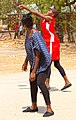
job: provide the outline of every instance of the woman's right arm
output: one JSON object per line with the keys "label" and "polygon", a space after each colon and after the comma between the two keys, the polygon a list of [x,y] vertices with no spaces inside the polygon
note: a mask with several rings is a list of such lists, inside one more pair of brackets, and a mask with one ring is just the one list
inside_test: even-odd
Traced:
{"label": "woman's right arm", "polygon": [[24,5],[20,5],[17,7],[21,10],[25,9],[29,11],[30,12],[31,12],[36,15],[40,17],[48,20],[49,19],[51,19],[51,17],[43,14],[34,10],[33,9],[28,7]]}
{"label": "woman's right arm", "polygon": [[22,66],[22,70],[25,71],[27,70],[28,60],[27,55],[25,59],[25,60]]}

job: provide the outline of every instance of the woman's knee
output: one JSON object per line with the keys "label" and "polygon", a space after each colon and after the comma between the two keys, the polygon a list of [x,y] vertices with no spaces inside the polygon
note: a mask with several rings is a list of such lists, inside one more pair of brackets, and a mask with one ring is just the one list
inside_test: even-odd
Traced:
{"label": "woman's knee", "polygon": [[44,84],[45,84],[46,77],[44,73],[40,73],[37,77],[37,84],[39,87],[43,85]]}
{"label": "woman's knee", "polygon": [[37,80],[37,86],[41,87],[44,83],[43,80]]}
{"label": "woman's knee", "polygon": [[58,62],[54,62],[54,66],[57,68],[61,67],[60,66],[60,63]]}

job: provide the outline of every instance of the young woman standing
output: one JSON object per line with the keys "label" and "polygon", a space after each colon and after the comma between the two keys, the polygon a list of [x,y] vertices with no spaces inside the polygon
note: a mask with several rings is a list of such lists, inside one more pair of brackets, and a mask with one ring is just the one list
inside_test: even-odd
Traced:
{"label": "young woman standing", "polygon": [[[55,33],[55,25],[56,17],[58,14],[58,10],[57,10],[54,8],[49,11],[45,14],[43,14],[32,9],[24,5],[21,5],[17,7],[22,10],[23,9],[25,9],[42,18],[41,23],[42,37],[43,35],[44,40],[46,43],[47,47],[49,51],[52,55],[52,61],[54,61],[54,65],[58,70],[62,76],[64,80],[65,84],[63,88],[60,90],[63,90],[71,86],[72,85],[69,81],[63,68],[60,64],[60,41],[58,37]],[[50,74],[49,72],[46,79],[46,85],[48,88],[49,89]]]}

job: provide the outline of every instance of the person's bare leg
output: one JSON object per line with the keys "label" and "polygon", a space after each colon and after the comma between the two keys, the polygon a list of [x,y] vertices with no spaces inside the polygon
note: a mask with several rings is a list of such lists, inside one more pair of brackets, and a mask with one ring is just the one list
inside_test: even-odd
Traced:
{"label": "person's bare leg", "polygon": [[64,78],[65,84],[66,85],[70,84],[70,83],[66,75],[62,78]]}
{"label": "person's bare leg", "polygon": [[51,105],[47,105],[47,110],[48,112],[52,112],[53,111],[51,107]]}
{"label": "person's bare leg", "polygon": [[54,115],[54,113],[51,107],[51,105],[46,105],[47,109],[48,110],[44,113],[43,117],[48,117]]}
{"label": "person's bare leg", "polygon": [[60,90],[66,90],[64,89],[71,87],[69,86],[73,86],[72,85],[69,81],[66,75],[62,78],[64,78],[65,84],[65,86]]}
{"label": "person's bare leg", "polygon": [[31,110],[32,108],[33,110],[37,108],[37,103],[36,102],[32,102]]}

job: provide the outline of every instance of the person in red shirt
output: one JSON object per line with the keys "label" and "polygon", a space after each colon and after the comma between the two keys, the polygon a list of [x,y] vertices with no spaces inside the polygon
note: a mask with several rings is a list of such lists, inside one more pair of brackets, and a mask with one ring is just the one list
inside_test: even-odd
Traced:
{"label": "person in red shirt", "polygon": [[[60,90],[63,90],[71,86],[72,85],[69,81],[63,68],[60,64],[60,41],[58,37],[55,33],[55,25],[56,17],[58,14],[58,10],[57,10],[54,8],[53,8],[45,14],[43,14],[32,9],[24,5],[19,5],[18,7],[20,10],[25,9],[42,18],[41,22],[40,22],[42,34],[43,37],[45,42],[46,42],[47,47],[50,53],[51,55],[52,53],[52,61],[54,61],[54,66],[58,69],[64,80],[65,84],[63,88]],[[50,77],[51,69],[50,72],[49,72],[47,77],[46,80],[46,86],[49,88],[47,89],[51,88],[49,86]]]}
{"label": "person in red shirt", "polygon": [[[56,19],[53,15],[52,17],[51,15],[52,19],[51,21],[47,21],[43,19],[41,20],[40,24],[42,32],[42,35],[46,43],[47,47],[49,51],[52,55],[52,59],[53,61],[56,60],[60,60],[60,41],[58,37],[55,33],[55,23]],[[51,9],[54,10],[56,9]]]}
{"label": "person in red shirt", "polygon": [[19,38],[19,34],[18,36],[19,30],[19,28],[18,21],[15,25],[15,32],[14,39],[16,39],[16,35],[18,39]]}
{"label": "person in red shirt", "polygon": [[[42,35],[46,43],[48,49],[50,53],[51,55],[52,53],[52,61],[54,62],[54,66],[56,67],[64,79],[65,83],[65,86],[60,90],[63,90],[71,86],[72,85],[69,81],[63,68],[60,64],[60,41],[58,37],[55,32],[55,28],[56,16],[58,15],[58,11],[57,10],[53,8],[50,13],[51,19],[51,21],[47,21],[46,19],[42,19],[40,25],[41,25]],[[50,79],[50,75],[49,73],[46,79],[46,84],[48,88],[49,90],[50,88],[49,83]],[[48,13],[49,15],[49,12]]]}
{"label": "person in red shirt", "polygon": [[[48,49],[50,53],[51,55],[52,53],[52,61],[54,61],[54,65],[60,72],[64,77],[65,73],[64,72],[65,72],[61,66],[60,65],[59,61],[60,59],[60,41],[58,37],[55,33],[55,23],[56,19],[53,15],[52,17],[53,13],[55,13],[55,17],[58,13],[59,12],[55,9],[52,9],[51,16],[52,20],[51,18],[51,21],[46,21],[46,19],[42,19],[40,23],[41,28],[42,32],[42,35],[46,43]],[[46,84],[48,88],[49,90],[50,88],[49,84],[50,78],[50,73],[46,80]],[[61,67],[61,71],[60,70]],[[64,73],[64,75],[62,74]]]}

